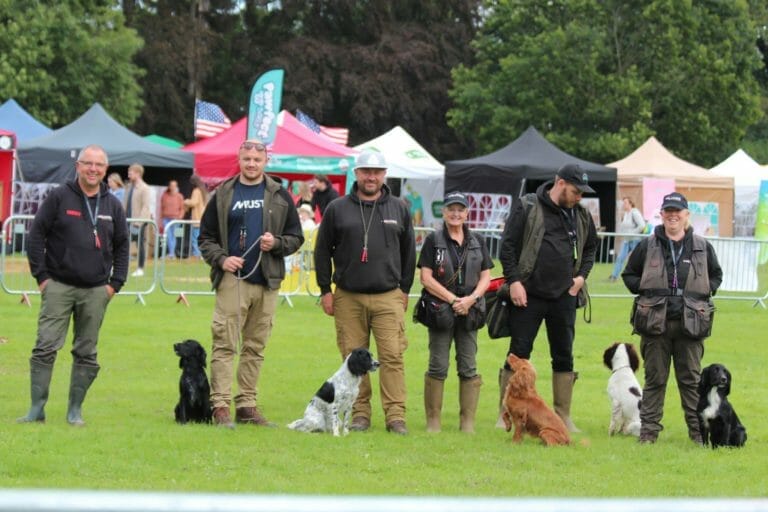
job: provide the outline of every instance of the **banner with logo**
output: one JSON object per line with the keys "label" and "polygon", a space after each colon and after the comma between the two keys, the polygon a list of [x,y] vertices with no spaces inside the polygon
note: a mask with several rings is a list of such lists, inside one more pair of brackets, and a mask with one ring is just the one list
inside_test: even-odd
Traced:
{"label": "banner with logo", "polygon": [[277,118],[281,105],[284,70],[275,68],[261,75],[252,88],[249,105],[247,139],[257,139],[267,144],[271,144],[275,138],[277,125]]}

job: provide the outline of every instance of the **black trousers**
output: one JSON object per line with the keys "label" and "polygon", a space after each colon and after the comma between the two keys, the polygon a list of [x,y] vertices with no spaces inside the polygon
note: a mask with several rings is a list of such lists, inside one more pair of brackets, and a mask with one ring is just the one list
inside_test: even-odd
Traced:
{"label": "black trousers", "polygon": [[[508,354],[513,353],[518,357],[529,359],[533,348],[533,344],[542,322],[545,323],[551,358],[551,364],[553,372],[568,372],[573,371],[573,343],[575,332],[576,306],[576,297],[570,296],[567,291],[561,297],[551,300],[543,299],[528,295],[528,307],[517,307],[511,304],[509,317],[511,338]],[[505,368],[510,369],[505,361]]]}

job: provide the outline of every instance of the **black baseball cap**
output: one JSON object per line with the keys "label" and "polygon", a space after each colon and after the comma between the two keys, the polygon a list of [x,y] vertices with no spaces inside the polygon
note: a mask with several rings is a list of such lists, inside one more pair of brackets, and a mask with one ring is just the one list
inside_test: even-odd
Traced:
{"label": "black baseball cap", "polygon": [[581,193],[596,193],[588,184],[588,174],[577,164],[566,164],[557,171],[557,177],[558,177],[574,185]]}
{"label": "black baseball cap", "polygon": [[464,206],[464,207],[468,207],[468,201],[467,196],[460,192],[450,192],[444,196],[444,200],[443,202],[444,206],[448,206],[452,204],[460,204]]}
{"label": "black baseball cap", "polygon": [[688,203],[686,198],[681,194],[677,192],[674,192],[664,196],[661,208],[663,210],[667,209],[688,210]]}

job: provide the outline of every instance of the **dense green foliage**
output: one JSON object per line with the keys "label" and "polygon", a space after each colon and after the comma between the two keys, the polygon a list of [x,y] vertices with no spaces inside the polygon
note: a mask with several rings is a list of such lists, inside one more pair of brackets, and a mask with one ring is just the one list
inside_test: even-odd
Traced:
{"label": "dense green foliage", "polygon": [[454,69],[455,83],[451,93],[456,105],[449,113],[450,125],[460,132],[475,133],[482,150],[497,148],[533,124],[563,149],[602,163],[621,158],[653,134],[681,156],[711,166],[737,148],[748,127],[760,118],[758,85],[754,74],[761,65],[755,46],[755,30],[746,2],[684,2],[668,0],[633,1],[561,0],[542,2],[534,0],[500,0],[487,2],[488,15],[475,40],[476,63]]}
{"label": "dense green foliage", "polygon": [[327,0],[66,0],[59,2],[0,0],[0,101],[12,97],[42,121],[56,128],[72,121],[97,100],[120,121],[142,134],[156,133],[186,141],[192,140],[194,99],[198,98],[219,104],[233,121],[247,114],[248,93],[257,76],[277,66],[287,71],[282,106],[291,111],[300,108],[324,125],[349,127],[353,146],[400,124],[441,161],[498,149],[532,124],[565,150],[604,163],[624,156],[653,134],[678,155],[708,167],[742,146],[761,162],[768,162],[768,27],[768,8],[763,0],[706,1],[676,0]]}
{"label": "dense green foliage", "polygon": [[73,0],[58,2],[44,2],[20,0],[0,0],[0,99],[14,98],[42,122],[57,127],[71,122],[97,101],[121,123],[132,124],[138,117],[142,108],[141,89],[137,81],[143,72],[132,60],[143,44],[135,31],[125,26],[122,13],[103,2],[89,2]]}

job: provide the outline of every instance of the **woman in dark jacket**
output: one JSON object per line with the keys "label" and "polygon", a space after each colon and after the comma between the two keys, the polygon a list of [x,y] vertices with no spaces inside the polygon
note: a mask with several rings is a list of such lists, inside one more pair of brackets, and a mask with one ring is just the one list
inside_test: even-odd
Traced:
{"label": "woman in dark jacket", "polygon": [[474,419],[482,380],[476,369],[477,337],[477,325],[472,325],[471,308],[478,308],[484,313],[485,309],[483,296],[490,282],[490,270],[493,266],[483,239],[469,230],[465,225],[468,217],[468,201],[463,194],[454,192],[445,195],[443,211],[444,225],[425,238],[419,261],[421,283],[430,294],[451,305],[454,316],[453,326],[445,329],[429,327],[429,364],[425,379],[425,407],[428,432],[439,432],[441,428],[441,414],[444,383],[448,372],[451,340],[455,343],[457,370],[460,381],[460,430],[469,433],[474,432]]}
{"label": "woman in dark jacket", "polygon": [[632,316],[634,331],[641,335],[641,352],[644,360],[645,380],[640,412],[641,424],[640,443],[654,443],[663,427],[661,423],[666,387],[670,371],[670,360],[674,363],[676,378],[689,437],[697,444],[703,443],[696,411],[701,365],[704,349],[703,341],[711,332],[713,306],[710,299],[722,282],[722,272],[713,247],[701,237],[693,234],[687,200],[682,194],[673,193],[664,197],[661,209],[662,225],[656,227],[652,236],[644,239],[632,253],[622,276],[628,290],[637,295]]}

